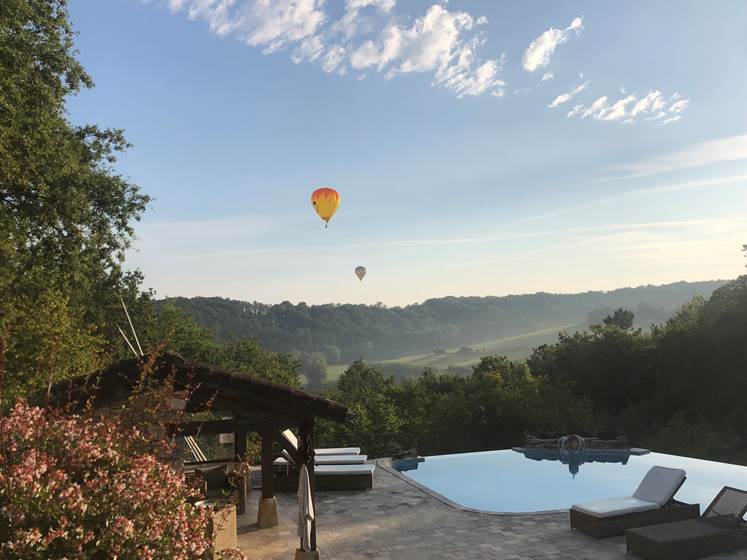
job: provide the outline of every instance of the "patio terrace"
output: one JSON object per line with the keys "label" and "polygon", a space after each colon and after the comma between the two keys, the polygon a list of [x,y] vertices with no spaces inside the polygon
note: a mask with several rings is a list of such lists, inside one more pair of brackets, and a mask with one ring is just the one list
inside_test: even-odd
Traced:
{"label": "patio terrace", "polygon": [[[386,560],[426,559],[431,560],[631,560],[635,557],[626,554],[624,537],[596,540],[569,530],[567,513],[508,515],[493,515],[460,510],[421,490],[387,468],[380,466],[374,474],[374,490],[357,492],[318,492],[316,506],[319,550],[322,558],[340,560],[363,558]],[[251,493],[247,514],[239,516],[238,545],[253,560],[291,560],[297,545],[295,518],[297,511],[295,494],[278,494],[279,526],[258,530],[255,524],[259,491],[255,489]],[[711,556],[712,560],[747,560],[747,549],[739,553]]]}

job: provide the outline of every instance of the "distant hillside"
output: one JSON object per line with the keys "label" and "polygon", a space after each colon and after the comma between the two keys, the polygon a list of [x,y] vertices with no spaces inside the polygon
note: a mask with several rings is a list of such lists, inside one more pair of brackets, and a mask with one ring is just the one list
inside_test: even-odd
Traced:
{"label": "distant hillside", "polygon": [[222,339],[256,337],[268,349],[275,351],[323,352],[328,363],[346,363],[353,359],[386,360],[442,348],[481,344],[571,324],[580,326],[599,322],[612,309],[623,307],[635,311],[637,325],[645,327],[667,320],[676,309],[696,296],[707,297],[726,281],[681,282],[660,286],[650,286],[574,294],[541,293],[498,297],[444,297],[402,307],[337,304],[313,305],[284,303],[273,305],[238,301],[216,297],[170,298],[158,303],[172,302]]}

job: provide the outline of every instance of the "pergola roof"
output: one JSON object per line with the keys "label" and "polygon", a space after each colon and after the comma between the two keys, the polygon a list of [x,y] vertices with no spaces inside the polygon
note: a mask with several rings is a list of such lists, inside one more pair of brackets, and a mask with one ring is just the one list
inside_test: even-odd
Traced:
{"label": "pergola roof", "polygon": [[162,352],[155,359],[147,357],[122,360],[96,372],[60,382],[52,386],[50,402],[57,405],[68,404],[78,408],[87,404],[97,408],[109,406],[125,401],[142,383],[144,378],[147,386],[161,386],[172,379],[176,390],[190,388],[187,410],[193,412],[207,410],[230,411],[236,420],[245,420],[249,426],[276,429],[283,429],[299,425],[303,420],[316,417],[343,422],[348,414],[347,407],[334,401],[281,384],[260,379],[249,375],[186,360],[177,355]]}

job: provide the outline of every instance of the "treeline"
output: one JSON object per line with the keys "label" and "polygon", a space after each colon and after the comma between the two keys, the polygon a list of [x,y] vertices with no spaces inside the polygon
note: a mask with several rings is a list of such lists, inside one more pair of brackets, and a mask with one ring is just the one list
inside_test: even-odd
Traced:
{"label": "treeline", "polygon": [[469,376],[425,371],[420,378],[400,383],[359,361],[344,373],[330,396],[348,405],[356,415],[347,425],[324,425],[323,442],[330,445],[360,445],[372,455],[385,455],[414,447],[422,455],[506,448],[521,444],[526,433],[554,436],[572,433],[627,437],[630,443],[659,451],[747,464],[747,428],[743,414],[747,392],[747,275],[717,289],[709,300],[694,298],[663,325],[645,331],[632,327],[632,314],[621,309],[587,331],[561,335],[557,343],[536,348],[526,363],[514,363],[500,357],[484,357]]}
{"label": "treeline", "polygon": [[223,339],[255,337],[268,349],[277,352],[321,353],[328,364],[347,363],[356,359],[383,360],[439,348],[473,344],[571,323],[580,324],[600,322],[611,310],[621,307],[635,311],[638,325],[645,328],[667,320],[675,310],[695,296],[708,297],[723,281],[707,281],[620,289],[608,292],[589,292],[577,294],[555,294],[543,293],[498,297],[444,297],[402,307],[394,307],[345,304],[310,305],[285,302],[275,305],[245,302],[215,297],[171,298],[161,303],[173,303]]}

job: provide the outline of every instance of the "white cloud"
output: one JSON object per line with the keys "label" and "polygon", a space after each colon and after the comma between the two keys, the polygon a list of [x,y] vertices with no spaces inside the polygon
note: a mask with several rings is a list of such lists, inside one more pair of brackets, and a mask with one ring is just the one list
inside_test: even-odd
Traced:
{"label": "white cloud", "polygon": [[206,22],[212,32],[222,37],[231,36],[268,54],[290,48],[292,61],[297,64],[309,62],[319,65],[324,72],[344,74],[351,68],[357,70],[373,69],[384,74],[387,79],[403,74],[432,73],[432,85],[453,91],[458,97],[487,94],[503,96],[505,83],[498,76],[505,62],[505,56],[498,59],[480,59],[478,53],[485,40],[476,28],[487,23],[486,17],[475,17],[464,11],[450,11],[444,3],[432,4],[422,16],[413,18],[410,23],[404,25],[405,18],[393,13],[397,0],[346,0],[344,13],[340,19],[330,22],[324,8],[326,0],[163,0],[172,12],[186,12],[190,19]]}
{"label": "white cloud", "polygon": [[554,73],[550,71],[551,72],[547,72],[542,76],[541,81],[544,82],[552,80],[554,77]]}
{"label": "white cloud", "polygon": [[636,117],[640,113],[660,110],[665,104],[662,98],[660,91],[656,90],[654,91],[650,91],[642,98],[635,103],[630,113],[632,117]]}
{"label": "white cloud", "polygon": [[640,177],[684,169],[699,167],[715,163],[730,161],[747,160],[747,134],[721,138],[696,144],[675,152],[655,157],[633,164],[617,167],[613,170],[620,172],[625,177]]}
{"label": "white cloud", "polygon": [[167,6],[170,11],[174,12],[178,11],[182,8],[186,1],[187,0],[168,0],[167,2]]}
{"label": "white cloud", "polygon": [[544,32],[532,42],[526,50],[523,56],[522,61],[523,66],[526,71],[532,72],[539,68],[548,64],[557,46],[567,41],[574,30],[578,34],[583,28],[583,16],[574,18],[567,28],[563,29],[551,28]]}
{"label": "white cloud", "polygon": [[367,8],[374,8],[382,14],[388,14],[392,11],[396,4],[396,0],[346,0],[345,7],[345,11],[343,17],[332,25],[331,32],[335,33],[338,32],[342,33],[346,39],[350,39],[357,33],[366,32],[374,23],[374,18],[365,15],[361,13]]}
{"label": "white cloud", "polygon": [[587,108],[580,114],[582,119],[592,116],[596,118],[601,118],[605,115],[608,110],[607,103],[607,96],[603,96],[598,98]]}
{"label": "white cloud", "polygon": [[645,120],[654,121],[661,121],[661,124],[669,124],[679,121],[682,117],[681,113],[689,106],[690,101],[686,99],[680,99],[679,93],[672,96],[673,103],[666,110],[666,103],[659,90],[651,90],[644,96],[639,98],[636,93],[630,94],[616,100],[610,104],[608,96],[601,96],[588,106],[576,105],[573,110],[568,113],[567,117],[572,118],[578,116],[583,119],[589,117],[599,120],[627,124],[633,124],[641,115],[647,115]]}
{"label": "white cloud", "polygon": [[325,21],[326,17],[323,11],[323,0],[257,0],[252,4],[247,6],[242,10],[236,22],[238,35],[249,45],[255,47],[263,47],[263,52],[270,53],[283,49],[288,45],[315,35],[317,31]]}
{"label": "white cloud", "polygon": [[628,105],[629,105],[637,99],[634,95],[629,95],[626,97],[618,100],[611,106],[604,116],[604,119],[610,121],[624,121],[627,116],[626,110]]}
{"label": "white cloud", "polygon": [[460,97],[467,95],[480,95],[487,92],[500,96],[504,94],[503,87],[505,83],[496,76],[505,62],[505,55],[498,60],[493,59],[482,62],[477,59],[476,52],[483,42],[479,36],[466,41],[461,35],[481,22],[465,12],[451,12],[441,5],[432,5],[423,17],[416,19],[410,27],[402,27],[395,23],[388,25],[377,39],[364,42],[350,57],[351,66],[356,69],[374,68],[379,72],[386,71],[386,77],[390,78],[400,74],[434,72],[433,85],[444,87],[453,91]]}
{"label": "white cloud", "polygon": [[670,105],[669,110],[670,113],[679,113],[686,109],[689,105],[690,101],[687,99],[683,99],[676,101]]}
{"label": "white cloud", "polygon": [[346,0],[346,7],[349,11],[353,9],[358,10],[370,6],[374,6],[387,13],[391,11],[396,6],[396,0]]}
{"label": "white cloud", "polygon": [[583,91],[587,88],[590,82],[588,81],[577,85],[567,92],[564,93],[557,96],[548,106],[551,109],[568,101],[574,97],[574,96]]}
{"label": "white cloud", "polygon": [[650,121],[660,120],[666,117],[667,113],[665,111],[661,111],[656,114],[656,115],[649,117],[646,118],[646,120],[652,120]]}
{"label": "white cloud", "polygon": [[578,104],[574,106],[572,110],[567,113],[567,117],[570,118],[579,115],[584,108],[584,104]]}
{"label": "white cloud", "polygon": [[303,40],[295,50],[291,58],[295,64],[299,64],[305,60],[313,61],[318,59],[321,56],[325,49],[324,44],[318,36],[314,36]]}
{"label": "white cloud", "polygon": [[340,73],[345,73],[345,69],[343,65],[346,52],[344,47],[340,45],[332,45],[327,50],[323,57],[322,68],[324,72],[331,73],[336,71]]}

